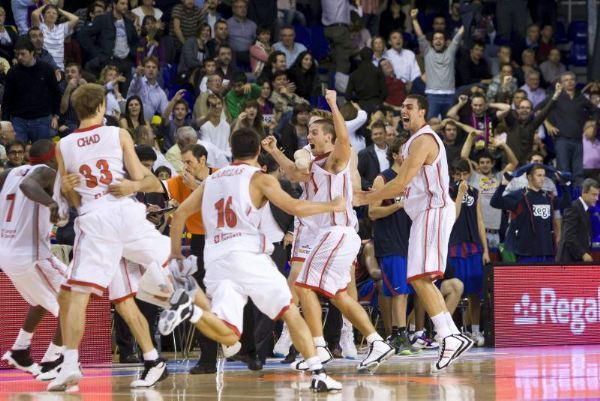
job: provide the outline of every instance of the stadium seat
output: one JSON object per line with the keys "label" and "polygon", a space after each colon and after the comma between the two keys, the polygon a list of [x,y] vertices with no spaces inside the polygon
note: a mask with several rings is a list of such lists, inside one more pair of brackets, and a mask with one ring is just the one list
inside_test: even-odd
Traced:
{"label": "stadium seat", "polygon": [[587,66],[588,62],[588,48],[586,43],[573,43],[570,50],[569,57],[569,64],[575,66],[582,67]]}
{"label": "stadium seat", "polygon": [[173,64],[165,66],[162,71],[162,75],[164,87],[165,88],[169,89],[174,80],[177,74],[178,65],[177,63],[173,63]]}
{"label": "stadium seat", "polygon": [[295,40],[296,42],[301,43],[309,49],[311,48],[311,31],[306,27],[299,24],[295,24],[294,27],[296,37]]}
{"label": "stadium seat", "polygon": [[557,21],[556,26],[555,39],[557,44],[564,44],[568,43],[568,38],[565,26],[561,21]]}
{"label": "stadium seat", "polygon": [[330,51],[329,43],[324,34],[324,28],[321,26],[310,26],[311,38],[311,47],[309,48],[316,60],[321,60],[327,57]]}
{"label": "stadium seat", "polygon": [[572,21],[569,26],[568,33],[569,40],[575,43],[587,43],[588,35],[588,25],[586,21]]}

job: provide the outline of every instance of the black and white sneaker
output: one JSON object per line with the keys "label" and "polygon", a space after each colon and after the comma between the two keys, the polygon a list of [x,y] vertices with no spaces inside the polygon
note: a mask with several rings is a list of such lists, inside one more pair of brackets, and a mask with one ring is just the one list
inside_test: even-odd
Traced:
{"label": "black and white sneaker", "polygon": [[393,356],[395,353],[395,348],[386,342],[381,340],[376,340],[371,343],[369,347],[369,352],[367,356],[357,367],[358,371],[367,371],[371,373],[374,373],[381,363]]}
{"label": "black and white sneaker", "polygon": [[60,355],[60,357],[54,361],[40,363],[41,370],[40,374],[36,376],[36,380],[41,381],[47,381],[54,380],[58,375],[61,369],[64,359],[63,355]]}
{"label": "black and white sneaker", "polygon": [[324,369],[318,369],[320,370],[313,371],[312,374],[310,387],[311,391],[316,392],[323,392],[342,391],[342,384],[327,375]]}
{"label": "black and white sneaker", "polygon": [[169,301],[170,305],[170,309],[161,311],[158,327],[159,325],[159,330],[162,335],[169,335],[180,324],[191,317],[193,312],[193,307],[192,300],[183,289],[177,289],[172,295]]}
{"label": "black and white sneaker", "polygon": [[1,359],[11,366],[24,372],[32,374],[33,376],[37,376],[40,372],[40,368],[38,364],[34,362],[30,355],[30,349],[28,348],[23,350],[9,350],[3,355]]}
{"label": "black and white sneaker", "polygon": [[[317,355],[319,356],[321,364],[325,364],[333,360],[333,356],[327,347],[323,346],[316,346]],[[305,371],[309,370],[309,366],[303,358],[302,360],[293,362],[290,366],[293,370],[300,371]]]}
{"label": "black and white sneaker", "polygon": [[132,382],[130,385],[131,388],[139,388],[150,387],[154,386],[158,382],[164,380],[168,375],[167,365],[165,360],[161,358],[151,361],[144,361],[144,370],[140,378]]}
{"label": "black and white sneaker", "polygon": [[467,336],[460,334],[456,334],[445,337],[441,342],[437,361],[431,365],[431,372],[436,373],[445,369],[449,366],[464,353],[468,351],[474,344],[473,340]]}

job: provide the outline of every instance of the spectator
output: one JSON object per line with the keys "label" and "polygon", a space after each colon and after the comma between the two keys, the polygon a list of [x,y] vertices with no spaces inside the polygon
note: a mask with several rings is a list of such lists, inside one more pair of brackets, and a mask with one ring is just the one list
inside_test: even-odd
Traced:
{"label": "spectator", "polygon": [[540,34],[540,26],[536,24],[532,24],[527,27],[527,30],[525,40],[521,49],[525,48],[526,49],[530,49],[534,51],[535,54],[538,50],[539,46]]}
{"label": "spectator", "polygon": [[232,119],[236,119],[241,112],[242,104],[248,100],[257,98],[260,96],[261,88],[259,85],[253,83],[251,84],[247,82],[247,78],[245,74],[238,71],[231,81],[231,88],[227,93],[224,99],[227,109],[228,114]]}
{"label": "spectator", "polygon": [[[137,7],[132,9],[131,12],[135,17],[135,24],[140,30],[143,25],[143,22],[145,17],[149,16],[153,17],[156,22],[162,21],[161,20],[163,13],[159,8],[154,7],[154,0],[141,0],[141,5]],[[162,22],[159,24],[162,25]]]}
{"label": "spectator", "polygon": [[189,112],[189,107],[187,103],[183,98],[185,90],[179,90],[168,103],[163,113],[160,131],[160,136],[163,142],[161,147],[164,149],[169,149],[175,144],[175,134],[178,129],[183,126],[190,126],[197,130],[199,126],[196,121],[187,117]]}
{"label": "spectator", "polygon": [[303,13],[297,10],[297,0],[277,0],[277,8],[280,20],[282,21],[284,25],[290,25],[295,22],[303,26],[307,25],[305,17]]}
{"label": "spectator", "polygon": [[522,89],[517,89],[514,93],[512,97],[511,109],[516,110],[517,110],[519,105],[522,100],[528,99],[527,92],[526,92]]}
{"label": "spectator", "polygon": [[291,112],[295,105],[303,103],[308,104],[309,102],[305,99],[292,92],[289,88],[289,82],[286,73],[281,71],[279,71],[274,74],[274,78],[272,82],[273,89],[270,100],[274,105],[276,110],[284,113]]}
{"label": "spectator", "polygon": [[172,50],[172,41],[170,37],[163,37],[160,28],[160,23],[152,16],[145,16],[142,22],[140,33],[139,44],[136,50],[136,65],[142,65],[145,59],[152,56],[157,57],[161,68],[164,67],[168,60],[172,60],[174,56],[174,50]]}
{"label": "spectator", "polygon": [[515,42],[520,43],[525,36],[525,31],[529,14],[527,8],[527,1],[523,0],[507,0],[502,2],[498,2],[496,8],[497,32],[500,37],[506,41],[510,41],[514,33]]}
{"label": "spectator", "polygon": [[592,120],[587,122],[584,129],[583,142],[583,163],[584,175],[587,177],[598,177],[598,173],[600,172],[600,138],[598,138],[598,123]]}
{"label": "spectator", "polygon": [[273,44],[273,50],[280,51],[285,54],[286,58],[286,68],[290,69],[289,68],[293,65],[300,54],[307,51],[306,47],[303,44],[295,42],[295,32],[293,27],[289,25],[281,27],[279,37],[280,41]]}
{"label": "spectator", "polygon": [[550,51],[555,47],[554,36],[554,29],[552,25],[544,25],[541,32],[541,37],[539,42],[539,46],[536,55],[536,59],[538,63],[542,63],[548,59]]}
{"label": "spectator", "polygon": [[190,80],[194,88],[194,94],[197,96],[208,91],[207,83],[208,77],[212,75],[216,75],[217,63],[215,59],[205,59],[202,64],[202,67],[197,69],[193,71]]}
{"label": "spectator", "polygon": [[257,39],[254,45],[250,49],[250,58],[251,70],[256,77],[260,76],[268,60],[269,56],[272,51],[272,48],[270,44],[270,37],[271,39],[270,29],[265,27],[257,28]]}
{"label": "spectator", "polygon": [[589,208],[594,207],[598,201],[600,190],[600,184],[595,180],[589,178],[583,181],[581,188],[581,196],[573,202],[570,208],[566,209],[563,221],[561,238],[556,257],[556,261],[564,263],[575,262],[592,262],[591,249],[591,224],[589,212]]}
{"label": "spectator", "polygon": [[390,61],[386,59],[382,59],[380,63],[380,68],[384,76],[384,80],[387,91],[387,96],[384,101],[384,105],[391,107],[397,111],[401,111],[401,107],[406,97],[406,84],[395,76],[393,67]]}
{"label": "spectator", "polygon": [[127,96],[129,98],[135,95],[139,96],[142,100],[144,116],[146,120],[150,121],[154,115],[162,115],[163,112],[168,102],[167,96],[164,90],[157,81],[159,68],[159,63],[157,57],[148,57],[144,62],[143,66],[138,66],[130,84]]}
{"label": "spectator", "polygon": [[517,81],[513,76],[513,67],[509,64],[503,64],[501,68],[500,74],[494,78],[488,88],[486,96],[487,101],[490,103],[498,102],[499,103],[509,103],[512,96],[517,89]]}
{"label": "spectator", "polygon": [[546,92],[540,88],[540,73],[535,70],[529,72],[526,76],[526,84],[520,88],[525,91],[528,99],[532,102],[534,109],[546,98]]}
{"label": "spectator", "polygon": [[267,80],[272,83],[274,74],[279,71],[286,71],[286,57],[284,52],[278,51],[272,51],[269,56],[266,65],[265,65],[261,74],[258,79],[259,81],[263,81]]}
{"label": "spectator", "polygon": [[560,62],[561,58],[561,54],[559,50],[555,48],[552,48],[549,53],[548,60],[544,61],[540,66],[540,70],[542,74],[544,81],[550,83],[554,83],[558,81],[563,73],[567,72],[566,67]]}
{"label": "spectator", "polygon": [[359,131],[367,121],[368,115],[365,111],[361,109],[359,105],[354,102],[346,102],[340,109],[344,118],[347,131],[351,141],[352,149],[357,153],[366,148],[365,138]]}
{"label": "spectator", "polygon": [[165,167],[169,170],[170,174],[175,175],[176,172],[172,165],[168,162],[163,154],[157,147],[156,141],[156,137],[152,128],[146,125],[140,125],[135,129],[134,133],[135,135],[134,139],[136,145],[147,145],[151,147],[156,154],[156,160],[152,166],[152,170],[157,174],[160,167]]}
{"label": "spectator", "polygon": [[10,121],[0,121],[0,144],[6,149],[8,145],[16,140],[16,133],[12,124]]}
{"label": "spectator", "polygon": [[61,98],[60,109],[60,118],[58,131],[60,136],[63,137],[69,134],[79,127],[79,121],[71,102],[71,96],[74,90],[87,82],[82,78],[80,65],[75,63],[68,63],[64,72],[66,73],[65,79],[60,85],[63,93]]}
{"label": "spectator", "polygon": [[217,20],[214,26],[214,37],[207,42],[208,56],[210,58],[216,58],[218,54],[218,50],[220,46],[229,44],[229,34],[227,22],[224,20]]}
{"label": "spectator", "polygon": [[132,95],[126,100],[124,115],[120,117],[119,125],[120,127],[128,130],[133,137],[134,130],[139,126],[150,126],[149,122],[145,118],[143,103],[140,97],[136,95]]}
{"label": "spectator", "polygon": [[406,84],[407,92],[410,92],[412,86],[412,82],[417,78],[421,76],[421,72],[415,58],[415,54],[410,49],[403,49],[404,40],[401,31],[391,31],[388,42],[391,47],[384,52],[384,57],[390,61],[394,69],[395,76]]}
{"label": "spectator", "polygon": [[231,156],[231,151],[229,143],[229,137],[231,132],[230,127],[223,115],[222,116],[224,104],[223,100],[219,95],[212,94],[207,97],[209,110],[207,115],[204,123],[200,123],[201,125],[199,135],[200,139],[211,143],[225,154],[229,159]]}
{"label": "spectator", "polygon": [[121,94],[119,84],[124,83],[126,79],[120,73],[117,67],[112,65],[107,65],[102,69],[98,83],[104,86],[106,90],[106,114],[116,116],[119,118],[122,109],[121,105],[125,103],[125,100]]}
{"label": "spectator", "polygon": [[33,142],[39,139],[49,139],[52,135],[52,130],[58,129],[58,117],[60,109],[61,92],[52,68],[45,63],[36,61],[33,44],[27,37],[21,37],[15,45],[15,51],[18,63],[9,70],[5,82],[5,90],[2,105],[2,119],[10,119],[14,127],[17,139],[23,142],[31,141]]}
{"label": "spectator", "polygon": [[234,132],[241,128],[246,128],[251,129],[258,133],[263,139],[265,136],[265,132],[263,124],[263,117],[260,111],[260,107],[255,99],[247,99],[242,103],[241,112],[232,124],[231,132]]}
{"label": "spectator", "polygon": [[232,60],[233,60],[232,49],[228,45],[224,44],[219,47],[217,55],[217,68],[216,73],[223,78],[223,86],[228,87],[231,80],[235,74],[239,71],[236,67]]}
{"label": "spectator", "polygon": [[232,49],[235,53],[235,58],[238,63],[242,63],[246,65],[250,64],[249,50],[256,38],[256,24],[251,20],[247,18],[248,8],[246,0],[234,0],[232,3],[233,16],[227,20],[227,22],[229,33],[229,43]]}
{"label": "spectator", "polygon": [[369,32],[365,27],[363,20],[358,13],[353,10],[351,12],[351,21],[350,28],[352,48],[352,57],[356,56],[362,48],[367,47],[371,40],[371,36]]}
{"label": "spectator", "polygon": [[[59,8],[51,4],[47,4],[33,11],[31,16],[32,22],[32,26],[39,27],[43,33],[44,39],[44,48],[50,53],[59,69],[64,70],[64,52],[65,48],[64,44],[66,40],[73,32],[75,26],[78,22],[79,18],[77,16]],[[60,16],[64,16],[68,21],[57,25],[57,23]]]}
{"label": "spectator", "polygon": [[194,0],[182,0],[181,3],[174,6],[171,12],[171,18],[169,30],[173,39],[176,49],[181,49],[187,39],[196,37],[198,34],[198,28],[206,19],[205,11],[196,6]]}
{"label": "spectator", "polygon": [[[536,63],[535,56],[535,52],[531,49],[525,49],[522,53],[522,65],[518,68],[516,70],[514,74],[518,81],[519,86],[525,84],[525,78],[528,73],[534,71],[539,71]],[[546,87],[545,81],[542,86]]]}
{"label": "spectator", "polygon": [[442,122],[441,128],[442,138],[445,148],[447,160],[448,165],[453,165],[454,162],[460,158],[461,151],[463,143],[458,140],[458,126],[454,120],[447,119]]}
{"label": "spectator", "polygon": [[373,51],[373,62],[372,60],[374,66],[379,67],[381,62],[384,58],[384,53],[386,49],[385,43],[385,39],[381,36],[374,36],[371,41],[371,47]]}
{"label": "spectator", "polygon": [[295,61],[288,71],[288,77],[290,82],[294,84],[296,88],[295,93],[305,99],[310,100],[312,97],[320,95],[320,87],[321,81],[318,72],[317,66],[313,57],[308,51],[305,51],[300,53]]}
{"label": "spectator", "polygon": [[332,47],[331,51],[334,64],[334,71],[347,75],[350,71],[350,57],[352,53],[352,46],[350,32],[349,28],[350,24],[350,9],[348,0],[321,0],[322,13],[322,17],[321,21],[324,26],[324,32],[325,36],[329,41]]}
{"label": "spectator", "polygon": [[454,268],[455,275],[464,285],[464,293],[468,298],[468,312],[471,325],[471,337],[475,342],[475,346],[484,346],[484,339],[479,330],[481,306],[481,298],[483,287],[483,265],[490,262],[489,253],[479,191],[468,184],[471,176],[471,168],[468,160],[459,160],[455,165],[454,172],[459,176],[459,180],[453,183],[449,189],[450,195],[456,204],[456,219],[449,238],[448,264]]}
{"label": "spectator", "polygon": [[368,146],[358,153],[358,171],[361,177],[361,185],[363,190],[368,190],[373,186],[373,182],[379,174],[390,167],[390,162],[387,157],[388,147],[385,141],[385,124],[381,121],[376,121],[370,126],[372,145]]}
{"label": "spectator", "polygon": [[553,229],[552,217],[554,214],[554,210],[568,207],[570,203],[570,189],[565,187],[561,188],[562,198],[557,198],[542,189],[545,176],[545,166],[538,164],[533,164],[527,172],[528,188],[519,190],[502,195],[508,182],[503,177],[503,182],[497,189],[491,201],[492,207],[511,211],[511,220],[505,242],[507,249],[515,254],[519,263],[550,262],[554,260],[555,248],[554,234],[558,235]]}
{"label": "spectator", "polygon": [[308,133],[308,124],[310,116],[311,107],[307,104],[299,104],[293,107],[293,114],[290,120],[284,124],[279,133],[279,138],[278,142],[283,152],[289,160],[294,160],[294,155],[295,151],[308,145],[308,141],[307,137]]}
{"label": "spectator", "polygon": [[264,119],[265,119],[265,123],[269,123],[274,117],[274,107],[273,103],[269,100],[272,92],[272,85],[270,81],[264,81],[261,85],[261,93],[257,101]]}
{"label": "spectator", "polygon": [[513,69],[518,68],[519,65],[512,59],[512,48],[507,45],[500,45],[498,49],[496,57],[491,60],[491,72],[493,76],[500,74],[500,69],[502,65],[508,64],[512,65]]}
{"label": "spectator", "polygon": [[429,103],[429,110],[427,118],[435,117],[439,116],[444,117],[449,109],[453,104],[455,93],[455,71],[454,62],[456,53],[459,47],[464,30],[463,26],[459,29],[449,45],[446,48],[446,37],[444,31],[434,31],[432,38],[431,45],[427,40],[417,19],[418,11],[415,9],[410,12],[414,28],[419,44],[420,50],[424,58],[425,70],[427,77],[426,88],[425,92]]}
{"label": "spectator", "polygon": [[26,34],[28,30],[28,14],[29,8],[35,5],[34,0],[12,0],[11,3],[12,12],[15,23],[19,33],[21,36]]}
{"label": "spectator", "polygon": [[25,144],[18,140],[8,144],[6,147],[6,151],[8,160],[4,167],[6,169],[18,167],[26,164],[25,157],[26,153],[25,148]]}
{"label": "spectator", "polygon": [[[526,173],[518,176],[513,176],[512,180],[508,184],[505,191],[504,190],[504,195],[517,190],[522,189],[526,189],[528,185],[528,181]],[[558,192],[555,183],[549,177],[545,177],[542,187],[543,190],[555,196],[556,196]],[[543,164],[544,159],[544,155],[538,151],[532,151],[527,158],[528,164]],[[557,214],[558,218],[560,222],[560,214]],[[555,229],[557,232],[559,231]]]}
{"label": "spectator", "polygon": [[87,26],[78,33],[78,37],[81,47],[87,54],[89,58],[85,68],[97,74],[105,65],[110,64],[117,66],[122,73],[128,77],[131,73],[130,71],[135,58],[138,41],[138,36],[134,25],[125,15],[128,10],[128,5],[127,0],[113,0],[113,7],[111,12],[95,17],[91,25]]}
{"label": "spectator", "polygon": [[469,54],[462,57],[457,66],[456,77],[457,85],[462,86],[481,83],[484,84],[490,84],[492,77],[487,62],[483,56],[484,55],[485,45],[480,42],[474,42],[470,49]]}
{"label": "spectator", "polygon": [[402,10],[402,6],[405,2],[401,0],[389,0],[387,7],[381,14],[379,33],[383,37],[388,39],[392,31],[401,31],[407,29],[412,29],[409,19]]}
{"label": "spectator", "polygon": [[183,80],[191,75],[194,70],[200,67],[206,58],[208,53],[207,44],[211,37],[210,25],[207,23],[203,23],[199,28],[197,36],[187,39],[183,46],[178,67],[178,73]]}
{"label": "spectator", "polygon": [[[447,18],[443,15],[437,15],[433,17],[431,33],[432,32],[433,33],[440,32],[438,33],[443,33],[445,37],[447,37],[451,36],[447,28],[446,19]],[[461,25],[457,26],[457,31],[460,29]]]}
{"label": "spectator", "polygon": [[221,14],[217,10],[220,0],[204,0],[203,10],[206,14],[206,21],[209,25],[211,29],[213,39],[215,36],[215,26],[217,21],[221,20]]}
{"label": "spectator", "polygon": [[51,66],[56,76],[56,81],[60,80],[60,69],[57,65],[53,58],[50,54],[44,47],[44,37],[43,33],[39,27],[33,27],[28,30],[27,35],[33,44],[34,47],[36,60],[46,63]]}
{"label": "spectator", "polygon": [[0,7],[0,57],[10,60],[14,59],[14,47],[18,38],[17,32],[11,27],[5,25],[6,13],[5,9],[2,7]]}
{"label": "spectator", "polygon": [[170,163],[178,174],[183,174],[184,170],[184,166],[181,155],[181,149],[185,148],[186,146],[195,144],[198,140],[198,136],[195,130],[191,127],[183,126],[178,129],[175,134],[175,144],[166,152],[165,156],[166,160]]}
{"label": "spectator", "polygon": [[[583,158],[582,139],[584,124],[591,117],[597,117],[599,113],[597,108],[582,94],[576,91],[575,75],[571,72],[561,74],[561,83],[563,91],[556,100],[556,106],[549,115],[546,126],[547,133],[554,137],[557,164],[558,170],[572,172],[576,185],[580,184],[583,178]],[[552,99],[547,99],[538,107],[542,108]]]}
{"label": "spectator", "polygon": [[365,110],[369,113],[374,112],[384,100],[387,96],[387,89],[385,83],[385,79],[381,69],[374,67],[372,61],[373,51],[369,47],[365,47],[360,51],[361,61],[357,69],[351,73],[346,91],[346,97],[357,102],[361,108]]}
{"label": "spectator", "polygon": [[[201,94],[196,100],[193,110],[193,116],[196,120],[203,116],[207,115],[209,109],[207,99],[210,94],[215,94],[220,96],[224,93],[223,83],[223,79],[218,74],[208,75],[207,82],[207,91]],[[225,116],[225,109],[223,112]]]}

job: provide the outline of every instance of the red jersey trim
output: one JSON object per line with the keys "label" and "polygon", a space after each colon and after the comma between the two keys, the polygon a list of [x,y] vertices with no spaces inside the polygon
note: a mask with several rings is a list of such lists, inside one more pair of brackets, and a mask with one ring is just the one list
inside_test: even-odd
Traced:
{"label": "red jersey trim", "polygon": [[420,274],[410,277],[407,280],[409,284],[415,280],[427,277],[430,277],[432,281],[443,278],[444,274],[444,272],[437,270],[439,271],[428,272]]}
{"label": "red jersey trim", "polygon": [[130,298],[134,297],[136,294],[136,292],[133,292],[129,294],[119,298],[112,300],[109,301],[113,303],[114,304],[116,304],[121,303]]}
{"label": "red jersey trim", "polygon": [[90,131],[98,128],[104,126],[101,124],[96,124],[91,126],[83,128],[79,128],[74,130],[73,133],[82,133]]}
{"label": "red jersey trim", "polygon": [[332,152],[328,152],[326,153],[325,153],[321,155],[315,156],[314,160],[312,161],[317,161],[322,160],[328,157],[331,153]]}

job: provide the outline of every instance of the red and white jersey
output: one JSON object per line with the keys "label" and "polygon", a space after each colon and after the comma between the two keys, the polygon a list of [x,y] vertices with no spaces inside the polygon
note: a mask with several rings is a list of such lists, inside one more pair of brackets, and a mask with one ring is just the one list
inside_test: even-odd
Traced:
{"label": "red and white jersey", "polygon": [[324,169],[329,154],[313,158],[311,165],[309,181],[302,183],[303,193],[301,199],[318,202],[328,202],[339,196],[344,196],[346,201],[346,210],[342,212],[320,214],[308,217],[299,218],[300,224],[316,231],[336,226],[348,227],[352,227],[356,228],[358,224],[356,216],[352,206],[353,193],[350,166],[350,161],[343,170],[337,173],[331,173]]}
{"label": "red and white jersey", "polygon": [[202,204],[202,217],[205,229],[205,244],[204,255],[205,263],[225,257],[232,252],[245,252],[259,254],[271,254],[274,247],[260,230],[260,225],[264,207],[268,207],[266,203],[262,208],[258,209],[253,205],[250,194],[250,182],[255,173],[261,173],[261,169],[245,164],[235,164],[223,168],[209,176],[205,181]]}
{"label": "red and white jersey", "polygon": [[83,177],[75,191],[81,196],[80,213],[85,213],[105,202],[121,200],[108,193],[108,186],[112,183],[124,178],[125,174],[122,148],[120,143],[119,128],[99,125],[76,130],[71,134],[60,140],[59,145],[67,173],[78,173]]}
{"label": "red and white jersey", "polygon": [[402,152],[403,159],[406,160],[410,152],[410,147],[413,141],[417,138],[424,135],[429,135],[436,140],[439,148],[438,154],[434,161],[429,165],[423,165],[407,186],[405,196],[404,209],[411,219],[414,220],[420,212],[428,210],[450,206],[454,207],[454,203],[449,195],[449,175],[445,148],[442,141],[429,125],[426,125],[418,131],[403,145]]}
{"label": "red and white jersey", "polygon": [[27,198],[20,189],[20,185],[28,174],[38,168],[47,167],[39,164],[35,166],[25,165],[11,170],[5,180],[0,196],[1,201],[0,224],[0,258],[29,258],[31,262],[51,258],[50,241],[51,226],[49,209]]}

